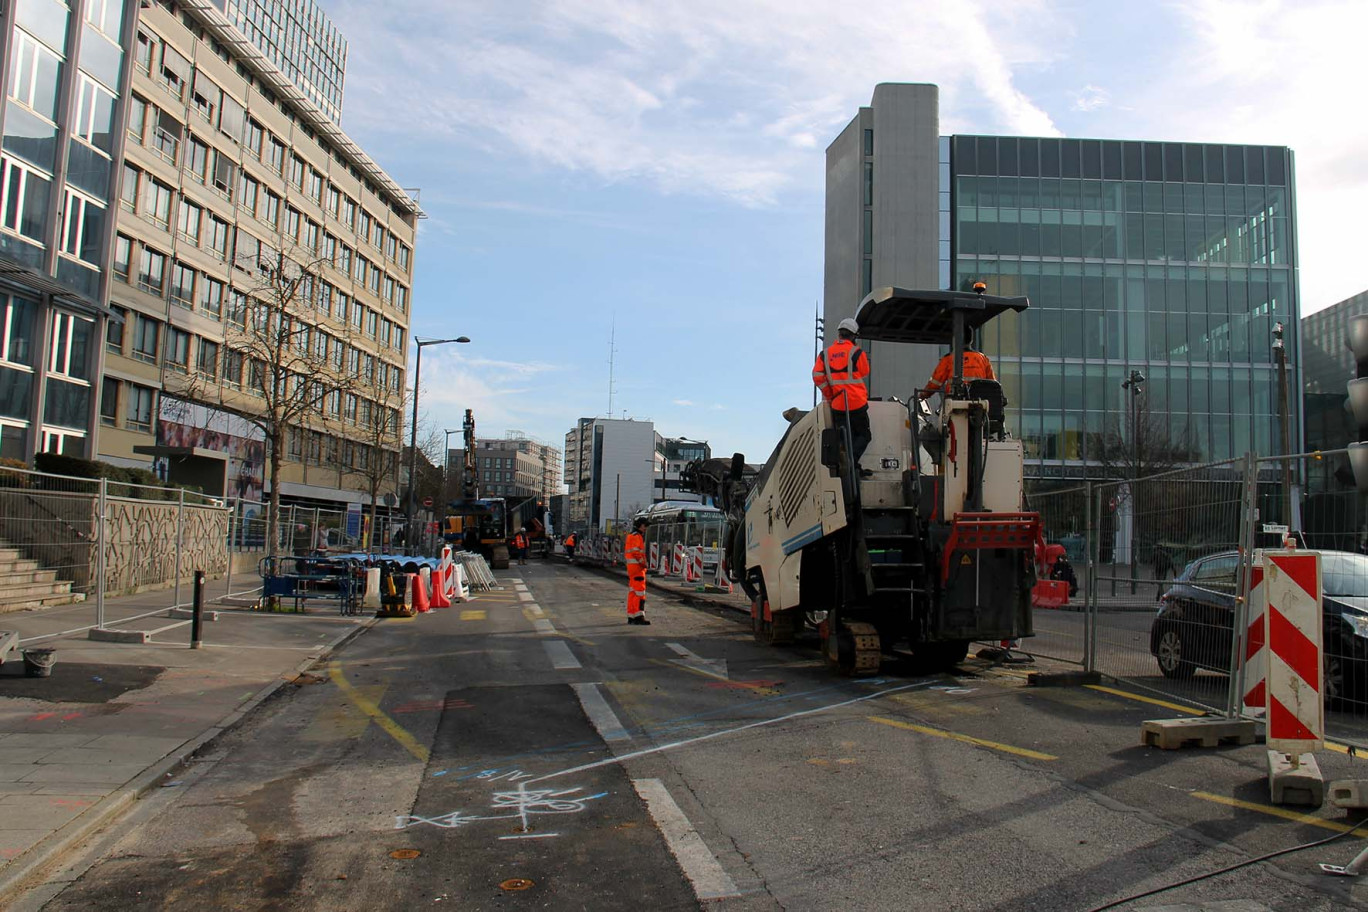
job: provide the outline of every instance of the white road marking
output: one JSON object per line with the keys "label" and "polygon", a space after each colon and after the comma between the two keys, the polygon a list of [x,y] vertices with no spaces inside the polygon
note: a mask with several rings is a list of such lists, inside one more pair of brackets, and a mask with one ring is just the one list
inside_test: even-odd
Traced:
{"label": "white road marking", "polygon": [[524,613],[533,618],[543,617],[544,615],[543,609],[539,605],[532,603],[523,606]]}
{"label": "white road marking", "polygon": [[573,654],[566,643],[560,640],[546,641],[543,644],[554,668],[558,670],[569,669],[578,669],[582,667],[580,663]]}
{"label": "white road marking", "polygon": [[694,888],[698,900],[703,901],[740,896],[738,889],[670,795],[663,783],[657,779],[633,779],[632,783],[639,796],[646,802],[649,811],[685,875]]}
{"label": "white road marking", "polygon": [[545,618],[536,618],[533,623],[536,630],[539,634],[548,635],[554,635],[556,632],[554,626],[551,621]]}
{"label": "white road marking", "polygon": [[530,592],[523,590],[517,593],[520,600],[524,602],[529,602],[534,600],[533,596]]}
{"label": "white road marking", "polygon": [[570,685],[575,691],[589,719],[605,742],[630,740],[630,736],[599,690],[596,683],[576,683]]}
{"label": "white road marking", "polygon": [[704,659],[678,643],[667,643],[666,646],[682,658],[676,660],[676,662],[697,671],[725,680],[729,680],[726,660],[712,660]]}

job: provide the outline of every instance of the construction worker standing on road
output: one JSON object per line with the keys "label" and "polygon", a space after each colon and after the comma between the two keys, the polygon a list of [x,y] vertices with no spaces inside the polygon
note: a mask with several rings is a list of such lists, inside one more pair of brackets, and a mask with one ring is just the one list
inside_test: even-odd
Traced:
{"label": "construction worker standing on road", "polygon": [[[963,356],[963,376],[964,380],[979,379],[997,380],[989,358],[981,352],[973,349],[973,328],[966,327],[964,331]],[[917,394],[924,399],[939,391],[946,391],[954,370],[953,351],[942,356],[925,388]]]}
{"label": "construction worker standing on road", "polygon": [[513,541],[513,545],[517,559],[519,565],[525,565],[528,546],[528,541],[524,527],[515,534]]}
{"label": "construction worker standing on road", "polygon": [[[865,353],[854,341],[859,329],[857,322],[851,318],[844,318],[838,325],[838,340],[817,356],[812,372],[813,382],[820,389],[824,399],[833,409],[838,427],[849,426],[853,458],[852,467],[858,468],[860,458],[872,439],[868,410],[868,394],[864,380],[870,373],[869,359]],[[866,470],[861,470],[862,475],[873,474]]]}
{"label": "construction worker standing on road", "polygon": [[569,559],[573,561],[575,553],[576,541],[576,535],[572,532],[564,538],[563,545]]}
{"label": "construction worker standing on road", "polygon": [[624,548],[624,559],[627,566],[629,586],[627,601],[628,624],[647,625],[651,623],[645,616],[646,584],[646,548],[644,532],[648,524],[646,518],[639,518],[634,521],[633,530],[626,538]]}

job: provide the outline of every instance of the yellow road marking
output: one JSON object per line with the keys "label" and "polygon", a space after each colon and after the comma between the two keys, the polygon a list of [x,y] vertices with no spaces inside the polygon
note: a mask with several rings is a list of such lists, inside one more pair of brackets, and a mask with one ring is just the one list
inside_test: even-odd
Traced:
{"label": "yellow road marking", "polygon": [[[301,736],[303,740],[311,742],[329,742],[360,737],[370,724],[370,718],[351,704],[342,704],[332,707],[316,716]],[[388,688],[387,683],[356,688],[357,692],[366,700],[378,704]]]}
{"label": "yellow road marking", "polygon": [[382,711],[375,703],[368,699],[346,680],[339,661],[334,660],[329,663],[329,677],[356,707],[372,719],[388,734],[420,761],[426,763],[429,758],[429,751],[410,734]]}
{"label": "yellow road marking", "polygon": [[563,631],[557,630],[556,635],[587,646],[595,646],[597,645],[595,641],[588,640]]}
{"label": "yellow road marking", "polygon": [[920,694],[895,694],[890,699],[908,706],[919,712],[975,715],[984,714],[984,709],[976,704],[961,700],[954,700],[948,695],[924,693]]}
{"label": "yellow road marking", "polygon": [[1051,761],[1059,759],[1055,756],[1032,750],[977,738],[970,736],[877,716],[869,716],[869,721],[911,731],[988,748],[1032,759]]}
{"label": "yellow road marking", "polygon": [[465,621],[474,621],[485,620],[487,617],[487,612],[482,609],[469,609],[460,611],[460,620]]}
{"label": "yellow road marking", "polygon": [[1205,711],[1184,705],[1145,696],[1114,688],[1098,685],[1083,685],[1089,689],[1136,701],[1150,704],[1196,716],[1206,715]]}
{"label": "yellow road marking", "polygon": [[[1193,797],[1237,808],[1253,811],[1288,820],[1341,832],[1349,832],[1353,826],[1273,806],[1254,803],[1228,797],[1198,791],[1190,793]],[[1368,837],[1368,828],[1362,828],[1355,834],[1362,838]]]}

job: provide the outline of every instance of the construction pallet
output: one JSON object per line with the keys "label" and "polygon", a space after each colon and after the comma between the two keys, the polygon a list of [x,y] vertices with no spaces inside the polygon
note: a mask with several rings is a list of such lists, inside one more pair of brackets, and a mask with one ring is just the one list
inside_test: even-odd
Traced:
{"label": "construction pallet", "polygon": [[1234,720],[1222,718],[1185,718],[1181,719],[1150,720],[1141,724],[1141,744],[1167,750],[1173,750],[1189,747],[1213,748],[1225,745],[1247,745],[1255,743],[1256,737],[1255,723],[1247,720]]}

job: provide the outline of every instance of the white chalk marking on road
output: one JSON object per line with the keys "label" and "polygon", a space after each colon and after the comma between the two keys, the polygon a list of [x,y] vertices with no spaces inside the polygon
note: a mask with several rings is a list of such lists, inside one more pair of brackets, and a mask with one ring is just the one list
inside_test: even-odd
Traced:
{"label": "white chalk marking on road", "polygon": [[667,647],[682,658],[673,661],[679,664],[688,667],[696,671],[725,680],[729,680],[726,659],[712,660],[704,659],[678,643],[666,643]]}
{"label": "white chalk marking on road", "polygon": [[703,901],[740,896],[737,886],[716,860],[712,853],[659,779],[633,779],[632,783],[639,796],[646,802],[648,810],[684,874],[693,886],[698,900]]}
{"label": "white chalk marking on road", "polygon": [[560,833],[542,833],[538,834],[524,834],[498,837],[499,840],[507,840],[530,839],[558,837]]}
{"label": "white chalk marking on road", "polygon": [[839,702],[740,725],[735,727],[620,755],[610,758],[542,775],[530,781],[537,782],[598,768],[636,758],[688,746],[713,739],[853,705],[908,690],[926,688],[930,682],[916,682],[890,688]]}
{"label": "white chalk marking on road", "polygon": [[539,618],[534,620],[534,627],[539,634],[548,635],[554,635],[556,632],[554,626],[551,621],[545,618]]}
{"label": "white chalk marking on road", "polygon": [[596,683],[576,683],[571,685],[577,695],[588,718],[605,742],[630,740],[631,736],[623,727],[620,721],[600,692]]}
{"label": "white chalk marking on road", "polygon": [[530,592],[523,590],[518,592],[518,598],[524,602],[530,602],[534,600],[533,596]]}
{"label": "white chalk marking on road", "polygon": [[571,669],[578,669],[582,667],[565,642],[560,640],[544,641],[543,645],[554,669],[560,670]]}

